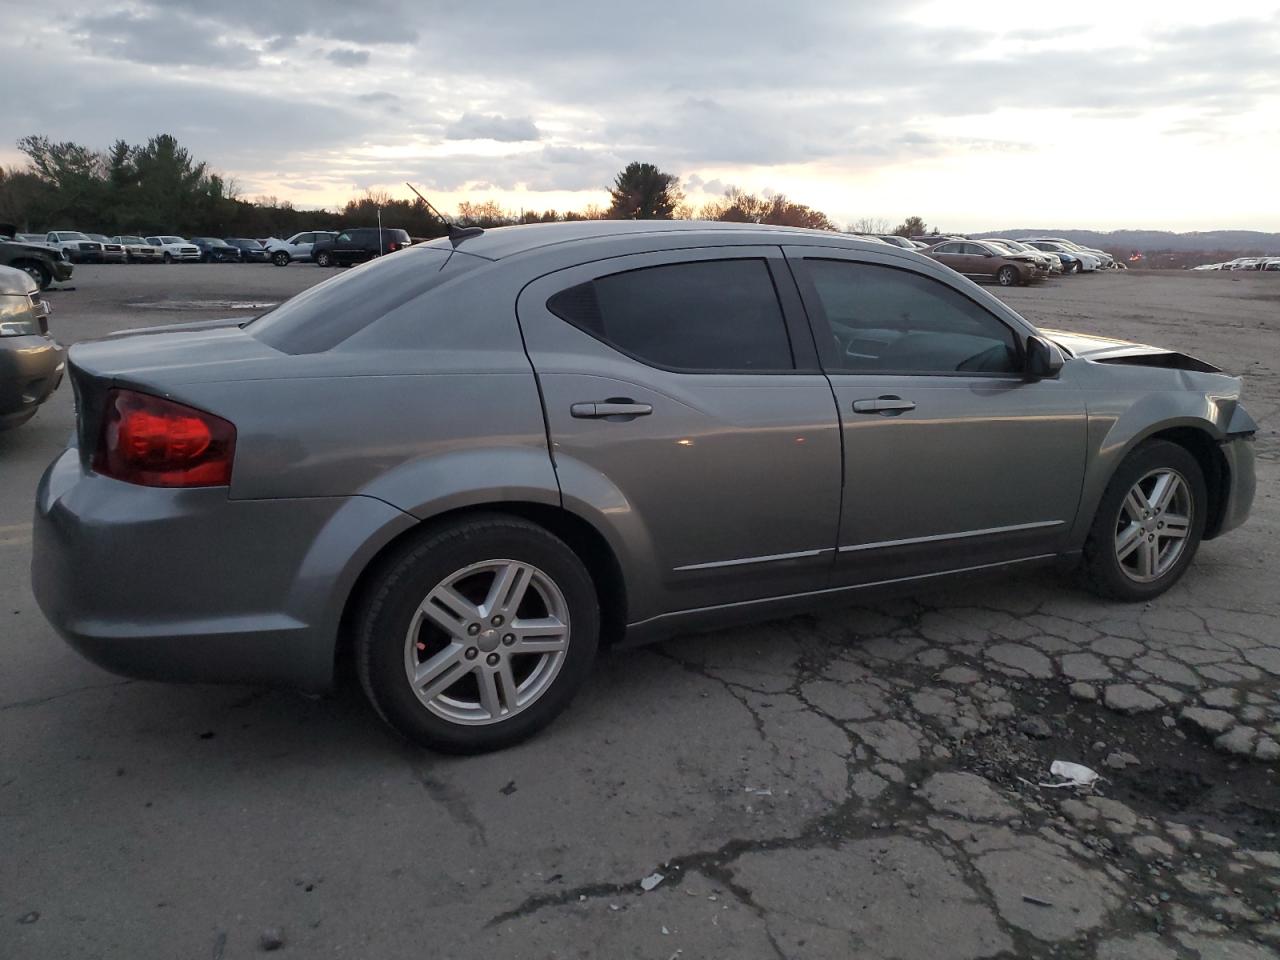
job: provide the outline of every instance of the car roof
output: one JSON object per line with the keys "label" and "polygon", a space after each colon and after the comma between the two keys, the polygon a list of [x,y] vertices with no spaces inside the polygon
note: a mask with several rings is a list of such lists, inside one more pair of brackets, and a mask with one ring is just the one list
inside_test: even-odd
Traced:
{"label": "car roof", "polygon": [[[587,242],[623,237],[668,234],[679,236],[683,242],[703,234],[710,241],[757,239],[760,243],[810,242],[820,237],[824,245],[866,250],[884,250],[884,242],[860,239],[836,232],[781,226],[710,221],[658,220],[591,220],[555,223],[518,225],[487,229],[482,233],[459,241],[458,249],[473,255],[496,260],[559,244]],[[418,246],[445,248],[451,247],[450,238],[442,237]]]}

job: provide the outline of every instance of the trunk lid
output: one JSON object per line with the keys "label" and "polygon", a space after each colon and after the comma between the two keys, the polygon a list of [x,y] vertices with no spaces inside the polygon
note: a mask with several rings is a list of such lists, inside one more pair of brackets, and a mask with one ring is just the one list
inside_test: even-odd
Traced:
{"label": "trunk lid", "polygon": [[228,319],[149,328],[76,344],[69,349],[67,366],[75,397],[78,445],[86,467],[99,435],[108,390],[118,386],[181,401],[183,384],[265,377],[287,357],[240,329],[241,319]]}

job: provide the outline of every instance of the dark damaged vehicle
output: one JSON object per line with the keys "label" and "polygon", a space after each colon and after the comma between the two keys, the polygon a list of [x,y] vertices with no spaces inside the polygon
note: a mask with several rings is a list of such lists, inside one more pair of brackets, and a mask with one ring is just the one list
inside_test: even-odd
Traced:
{"label": "dark damaged vehicle", "polygon": [[65,368],[64,350],[50,334],[48,326],[49,304],[40,297],[38,283],[25,271],[0,265],[0,431],[16,427],[32,418],[41,404],[51,396],[60,384]]}
{"label": "dark damaged vehicle", "polygon": [[29,242],[20,238],[13,225],[0,223],[0,265],[21,270],[33,278],[41,290],[46,289],[54,283],[69,280],[74,272],[73,264],[61,250],[55,249],[42,242]]}
{"label": "dark damaged vehicle", "polygon": [[309,289],[256,320],[145,330],[71,348],[78,429],[38,487],[33,573],[36,598],[55,628],[90,659],[127,675],[180,680],[257,681],[326,689],[340,664],[352,663],[377,711],[408,738],[445,751],[477,751],[511,744],[547,724],[587,680],[597,647],[776,616],[958,576],[1058,562],[1080,567],[1098,593],[1128,601],[1151,601],[1184,575],[1200,543],[1242,524],[1254,499],[1253,422],[1240,403],[1241,381],[1205,363],[1157,348],[1038,330],[997,298],[927,256],[827,232],[732,224],[592,221],[470,230],[391,254]]}

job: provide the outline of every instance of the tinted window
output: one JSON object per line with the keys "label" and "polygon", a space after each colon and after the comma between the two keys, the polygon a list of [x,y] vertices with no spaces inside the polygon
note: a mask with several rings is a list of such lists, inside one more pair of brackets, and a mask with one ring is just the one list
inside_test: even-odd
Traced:
{"label": "tinted window", "polygon": [[701,261],[652,267],[606,276],[562,291],[551,297],[546,306],[553,313],[613,347],[640,360],[660,367],[693,371],[772,371],[793,369],[794,364],[779,302],[765,261],[758,259]]}
{"label": "tinted window", "polygon": [[[245,330],[275,349],[292,354],[318,353],[330,349],[407,302],[487,261],[461,253],[435,248],[422,248],[410,254],[376,259],[358,270],[342,273],[299,294],[248,324]],[[423,323],[437,319],[426,315]]]}
{"label": "tinted window", "polygon": [[1020,369],[1016,335],[991,313],[943,283],[919,274],[890,267],[830,260],[809,259],[802,262],[804,271],[812,285],[835,339],[835,365],[842,370],[867,373],[898,372],[929,374],[968,372],[1007,373]]}
{"label": "tinted window", "polygon": [[951,243],[944,243],[937,246],[934,251],[935,253],[948,254],[956,254],[961,252],[959,244]]}

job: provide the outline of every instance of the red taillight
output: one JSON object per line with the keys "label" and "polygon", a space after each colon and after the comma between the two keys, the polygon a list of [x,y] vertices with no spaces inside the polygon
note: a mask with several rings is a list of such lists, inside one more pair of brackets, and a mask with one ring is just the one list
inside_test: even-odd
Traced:
{"label": "red taillight", "polygon": [[146,486],[167,487],[224,486],[230,483],[236,436],[235,425],[221,418],[173,401],[129,390],[113,389],[107,394],[107,407],[94,460],[94,471],[118,480]]}

